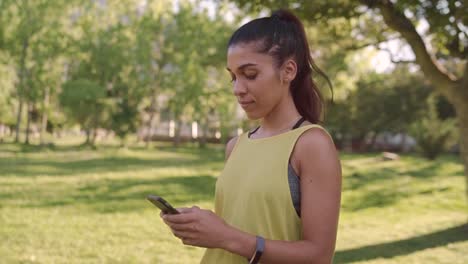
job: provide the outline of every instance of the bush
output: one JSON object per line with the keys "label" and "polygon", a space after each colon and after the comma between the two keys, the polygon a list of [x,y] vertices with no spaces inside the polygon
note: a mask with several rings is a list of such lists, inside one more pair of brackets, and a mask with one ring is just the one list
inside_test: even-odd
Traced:
{"label": "bush", "polygon": [[448,118],[444,120],[440,119],[440,118],[434,104],[431,104],[428,113],[428,115],[415,123],[410,128],[410,133],[416,140],[418,145],[417,147],[424,157],[432,160],[442,153],[447,150],[450,144],[454,143],[456,128],[456,122],[454,118]]}

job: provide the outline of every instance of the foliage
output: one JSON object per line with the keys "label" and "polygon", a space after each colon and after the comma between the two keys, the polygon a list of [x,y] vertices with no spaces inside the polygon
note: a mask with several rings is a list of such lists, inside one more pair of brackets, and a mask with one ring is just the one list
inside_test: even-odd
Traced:
{"label": "foliage", "polygon": [[435,98],[431,98],[429,110],[423,118],[413,123],[410,129],[411,135],[416,139],[419,149],[423,156],[431,160],[433,160],[440,155],[455,143],[456,127],[456,122],[454,118],[448,118],[444,120],[440,118],[435,105]]}
{"label": "foliage", "polygon": [[[36,1],[1,1],[0,34],[1,64],[8,74],[0,74],[3,83],[9,83],[11,89],[0,91],[0,121],[14,123],[20,102],[30,104],[35,113],[33,121],[46,114],[48,127],[61,127],[65,121],[60,105],[64,106],[69,124],[76,121],[90,129],[97,127],[113,130],[122,139],[138,130],[149,117],[169,110],[171,119],[179,119],[187,123],[197,121],[203,130],[221,130],[225,140],[242,122],[236,112],[236,107],[224,69],[227,39],[234,29],[225,18],[226,14],[235,14],[234,23],[239,23],[245,13],[229,6],[229,1],[214,1],[215,13],[211,15],[199,5],[190,1],[179,1],[176,9],[170,5],[171,1]],[[374,45],[396,37],[395,32],[386,27],[379,12],[365,1],[269,1],[265,0],[249,1],[234,1],[249,14],[266,8],[289,7],[304,19],[314,57],[333,81],[335,105],[328,107],[327,126],[334,135],[350,135],[354,138],[361,138],[383,131],[404,131],[411,122],[419,117],[426,94],[422,87],[428,86],[421,79],[405,73],[409,68],[399,68],[391,74],[369,74],[369,57],[351,50]],[[452,12],[453,4],[461,8],[457,1],[435,7],[432,3],[414,4],[409,1],[398,1],[397,9],[407,11],[412,22],[419,23],[427,16],[437,17],[436,21],[428,21],[430,27],[424,33],[434,45],[433,49],[440,49],[436,56],[454,67],[453,73],[458,74],[463,68],[448,56],[453,53],[441,48],[449,41],[442,36],[448,31],[457,31],[453,22],[460,21],[459,11]],[[93,121],[71,113],[73,106],[67,107],[62,103],[60,86],[65,82],[84,82],[105,93],[93,110],[97,113]],[[454,116],[453,110],[442,102],[441,106],[448,116]],[[326,89],[325,81],[318,79],[318,83]],[[327,99],[332,96],[322,89]],[[450,15],[439,15],[448,10]]]}
{"label": "foliage", "polygon": [[391,132],[395,133],[406,132],[409,128],[410,124],[419,119],[424,115],[427,109],[426,99],[432,90],[419,75],[409,74],[406,68],[398,68],[394,71],[387,74],[378,74],[370,72],[366,75],[363,75],[356,83],[357,89],[351,91],[345,99],[337,100],[333,105],[329,105],[326,120],[327,127],[335,137],[339,145],[343,144],[346,137],[362,142],[368,137],[377,135],[383,132]]}
{"label": "foliage", "polygon": [[[343,40],[349,44],[344,46],[355,48],[367,43],[376,44],[395,37],[395,35],[384,22],[381,16],[376,16],[373,8],[386,1],[364,0],[359,1],[339,0],[330,1],[326,0],[313,1],[303,0],[296,1],[286,0],[257,0],[253,1],[241,0],[235,0],[235,2],[246,11],[254,13],[266,9],[289,8],[307,21],[314,24],[321,23],[332,23],[327,35]],[[431,46],[436,50],[435,54],[440,57],[465,59],[468,52],[466,41],[466,26],[468,22],[467,14],[468,8],[465,1],[453,0],[447,1],[443,0],[427,1],[399,0],[393,1],[398,11],[402,12],[415,24],[422,23],[423,19],[429,25],[422,35],[427,36],[426,40],[431,42]],[[350,38],[345,36],[353,36],[356,40],[352,42]],[[335,27],[332,25],[340,25]]]}
{"label": "foliage", "polygon": [[[168,96],[168,106],[177,121],[181,119],[197,121],[206,127],[209,115],[219,116],[232,115],[232,108],[222,104],[233,104],[234,101],[228,102],[227,98],[232,98],[228,91],[228,84],[227,77],[219,70],[225,63],[226,44],[232,28],[228,26],[222,17],[216,16],[212,19],[202,12],[196,12],[188,4],[181,4],[180,9],[173,16],[173,20],[166,25],[167,29],[164,35],[167,40],[162,54],[168,62],[163,69],[162,88]],[[229,126],[224,118],[220,118],[222,127]]]}
{"label": "foliage", "polygon": [[105,88],[98,84],[88,80],[81,79],[67,82],[62,86],[62,91],[59,97],[60,103],[70,119],[68,119],[78,123],[88,131],[93,128],[97,128],[100,122],[100,118],[105,110],[105,104],[106,92]]}
{"label": "foliage", "polygon": [[357,135],[365,133],[365,129],[377,133],[385,131],[394,132],[398,132],[405,131],[408,125],[419,118],[425,110],[425,100],[431,91],[431,89],[420,76],[410,75],[403,72],[407,69],[400,69],[402,70],[389,73],[393,76],[372,74],[358,82],[358,88],[350,99],[353,105],[352,113],[354,114],[353,127],[353,134]]}
{"label": "foliage", "polygon": [[[0,64],[0,120],[0,124],[3,124],[11,126],[15,124],[14,112],[14,106],[16,101],[14,97],[14,73],[12,72],[10,67]],[[0,51],[0,57],[2,55]]]}

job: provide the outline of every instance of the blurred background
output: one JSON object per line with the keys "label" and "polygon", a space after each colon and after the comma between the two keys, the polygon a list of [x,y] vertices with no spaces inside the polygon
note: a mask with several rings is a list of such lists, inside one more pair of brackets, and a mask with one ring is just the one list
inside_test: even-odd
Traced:
{"label": "blurred background", "polygon": [[223,168],[225,143],[231,138],[257,126],[257,122],[248,120],[233,95],[229,75],[226,70],[226,44],[234,30],[251,19],[269,15],[272,9],[289,8],[301,18],[306,29],[313,58],[334,84],[332,93],[325,79],[316,78],[326,102],[323,126],[330,132],[341,155],[343,170],[343,197],[335,263],[468,263],[468,239],[467,215],[468,179],[468,6],[465,1],[447,0],[276,1],[270,0],[119,0],[0,0],[0,239],[0,263],[198,263],[204,250],[181,245],[159,218],[157,210],[143,199],[149,193],[159,194],[177,206],[198,205],[212,210],[216,178]]}

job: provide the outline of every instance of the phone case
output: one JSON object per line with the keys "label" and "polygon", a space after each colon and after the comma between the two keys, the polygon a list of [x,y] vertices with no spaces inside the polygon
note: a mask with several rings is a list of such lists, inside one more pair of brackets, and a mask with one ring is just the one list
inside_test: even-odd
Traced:
{"label": "phone case", "polygon": [[154,195],[148,195],[147,198],[151,203],[160,209],[165,213],[170,214],[178,214],[180,213],[165,200],[161,197]]}

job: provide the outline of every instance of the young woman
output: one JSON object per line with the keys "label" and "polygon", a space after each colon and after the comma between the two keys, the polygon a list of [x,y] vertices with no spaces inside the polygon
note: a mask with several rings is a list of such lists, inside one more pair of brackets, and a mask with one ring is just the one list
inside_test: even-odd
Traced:
{"label": "young woman", "polygon": [[215,212],[196,207],[179,209],[180,215],[162,215],[164,221],[184,244],[208,248],[200,263],[290,263],[331,263],[334,252],[339,214],[341,186],[341,167],[333,141],[327,132],[320,125],[322,102],[319,92],[312,78],[314,72],[322,74],[312,60],[302,23],[290,11],[280,10],[267,17],[253,20],[239,28],[229,40],[227,58],[227,69],[232,76],[233,92],[249,119],[260,120],[260,126],[229,141],[226,148],[226,164],[216,183]]}

